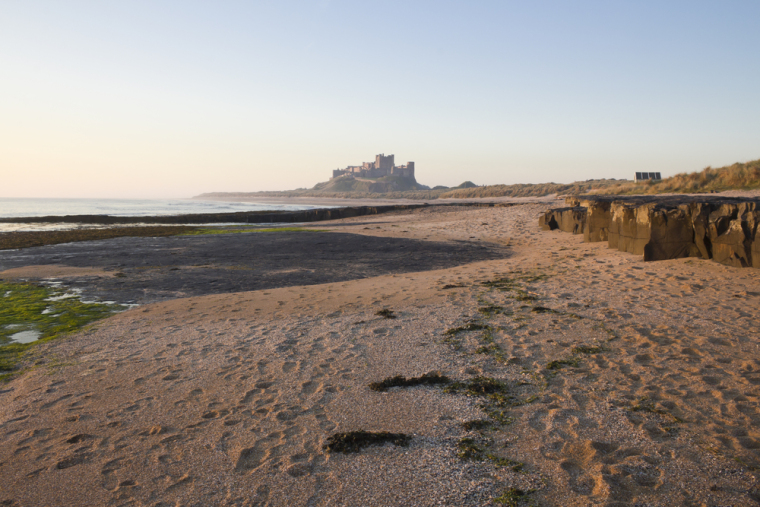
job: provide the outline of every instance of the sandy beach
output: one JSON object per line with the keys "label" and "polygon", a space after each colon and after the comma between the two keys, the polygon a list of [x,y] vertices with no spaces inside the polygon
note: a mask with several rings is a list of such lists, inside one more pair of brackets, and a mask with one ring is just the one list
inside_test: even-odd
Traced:
{"label": "sandy beach", "polygon": [[[430,506],[530,505],[563,506],[746,506],[760,503],[757,471],[760,465],[760,339],[760,272],[693,258],[646,263],[638,256],[608,249],[605,243],[583,244],[582,237],[538,228],[538,218],[549,204],[522,202],[512,206],[428,208],[308,224],[318,232],[239,234],[234,245],[227,235],[197,238],[131,238],[2,252],[4,280],[56,278],[102,298],[112,297],[141,305],[76,334],[36,347],[26,373],[0,386],[0,505],[229,506]],[[358,430],[403,433],[411,437],[407,446],[387,444],[345,454],[324,448],[331,434]],[[435,371],[460,384],[372,389],[368,385],[395,376],[416,377]],[[461,386],[487,378],[499,385],[498,397],[480,395]],[[137,247],[164,255],[141,265]]]}

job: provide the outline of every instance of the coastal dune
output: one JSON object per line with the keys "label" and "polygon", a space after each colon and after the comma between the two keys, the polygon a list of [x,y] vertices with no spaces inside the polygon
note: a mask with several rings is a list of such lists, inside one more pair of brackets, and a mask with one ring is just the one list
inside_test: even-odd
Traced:
{"label": "coastal dune", "polygon": [[[754,471],[760,464],[760,359],[755,325],[760,311],[760,273],[693,258],[646,263],[640,257],[535,225],[546,205],[526,204],[504,208],[430,207],[321,223],[313,227],[328,233],[509,248],[508,255],[422,271],[393,273],[335,282],[193,296],[147,304],[100,322],[90,329],[37,347],[29,371],[0,388],[0,469],[4,477],[0,500],[12,505],[484,505],[514,501],[516,505],[751,505],[760,500]],[[336,433],[359,430],[403,433],[411,437],[408,446],[382,445],[347,454],[326,450],[327,439]],[[371,389],[370,384],[395,376],[416,377],[433,371],[461,384]],[[460,386],[490,378],[500,397],[488,397]],[[34,267],[0,274],[5,278],[34,277]],[[80,273],[67,271],[72,284]]]}

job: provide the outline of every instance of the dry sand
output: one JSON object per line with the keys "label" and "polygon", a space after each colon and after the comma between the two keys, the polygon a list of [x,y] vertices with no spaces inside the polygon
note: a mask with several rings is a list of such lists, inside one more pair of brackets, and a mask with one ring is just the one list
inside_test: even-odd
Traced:
{"label": "dry sand", "polygon": [[[507,243],[515,255],[442,270],[382,276],[344,282],[180,299],[140,307],[103,321],[88,331],[38,347],[36,367],[0,389],[0,505],[314,505],[484,505],[512,487],[528,492],[519,505],[595,505],[698,506],[757,505],[759,497],[755,475],[760,462],[760,359],[756,329],[760,298],[760,273],[693,259],[646,263],[636,256],[607,249],[605,244],[582,244],[582,237],[539,230],[536,220],[546,204],[508,207],[428,209],[332,222],[315,226],[335,232],[432,240]],[[379,394],[367,385],[393,375],[417,376],[435,369],[459,381],[482,375],[507,381],[517,402],[508,412],[510,423],[493,430],[466,431],[460,423],[487,417],[478,399],[430,387],[398,388]],[[409,447],[370,447],[357,454],[327,454],[322,447],[331,433],[354,430],[405,432],[413,436]],[[525,464],[521,472],[486,461],[463,461],[457,457],[457,444],[463,437],[472,437],[497,457]],[[446,330],[471,322],[491,326],[492,343],[481,329],[447,336]],[[482,283],[507,277],[506,291]],[[396,320],[375,315],[382,308],[393,310]]]}

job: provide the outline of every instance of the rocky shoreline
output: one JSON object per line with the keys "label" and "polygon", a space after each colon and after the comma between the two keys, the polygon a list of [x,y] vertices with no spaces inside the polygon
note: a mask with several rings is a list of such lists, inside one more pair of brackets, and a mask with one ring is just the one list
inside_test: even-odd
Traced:
{"label": "rocky shoreline", "polygon": [[539,219],[539,225],[545,230],[559,230],[576,234],[583,234],[585,242],[608,242],[608,247],[643,256],[645,261],[650,261],[692,257],[711,259],[727,266],[760,268],[760,237],[756,234],[760,220],[760,199],[752,198],[680,195],[676,196],[592,196],[582,195],[566,197],[566,207],[547,210]]}
{"label": "rocky shoreline", "polygon": [[426,205],[391,205],[389,206],[363,206],[276,212],[268,211],[251,211],[228,213],[191,214],[151,216],[74,215],[56,216],[0,218],[0,223],[71,223],[94,224],[133,224],[137,223],[156,224],[200,224],[223,223],[282,223],[309,222],[378,214],[393,211],[414,209]]}
{"label": "rocky shoreline", "polygon": [[[291,211],[251,211],[228,213],[189,214],[175,215],[141,216],[83,215],[48,216],[36,217],[10,217],[0,218],[0,223],[70,223],[107,225],[112,224],[205,224],[238,223],[242,224],[283,223],[299,223],[341,219],[418,209],[432,206],[424,203],[420,204],[386,205],[380,206],[352,206]],[[510,202],[485,202],[481,203],[441,203],[434,206],[448,206],[489,207],[512,206],[518,204]]]}

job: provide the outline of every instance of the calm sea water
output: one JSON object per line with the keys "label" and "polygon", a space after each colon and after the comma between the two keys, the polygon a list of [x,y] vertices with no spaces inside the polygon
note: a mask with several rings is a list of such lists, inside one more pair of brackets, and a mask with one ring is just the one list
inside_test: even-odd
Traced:
{"label": "calm sea water", "polygon": [[[203,213],[227,213],[243,211],[281,211],[323,208],[329,206],[309,205],[266,204],[251,202],[230,202],[187,200],[141,200],[119,199],[48,199],[26,198],[0,198],[0,217],[28,217],[78,215],[142,216],[154,216]],[[76,224],[0,224],[0,232],[39,230],[57,230],[83,227]]]}

